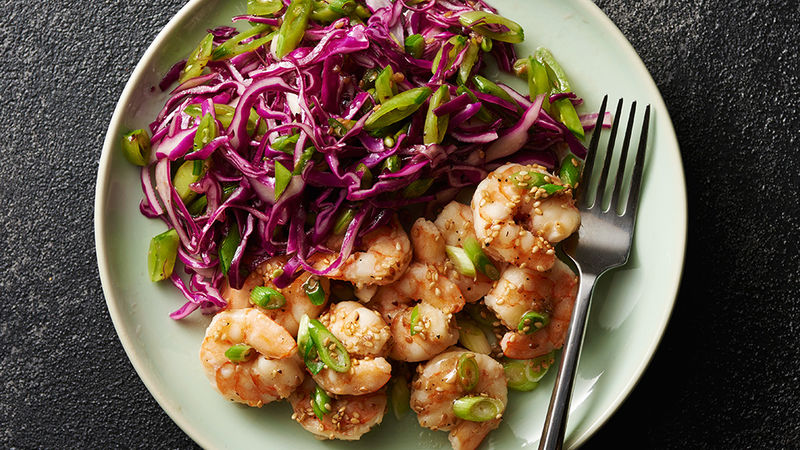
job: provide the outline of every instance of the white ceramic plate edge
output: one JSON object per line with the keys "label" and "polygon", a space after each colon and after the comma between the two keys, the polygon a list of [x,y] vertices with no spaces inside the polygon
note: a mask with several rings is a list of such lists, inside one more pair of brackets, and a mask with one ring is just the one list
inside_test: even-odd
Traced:
{"label": "white ceramic plate edge", "polygon": [[[112,283],[109,269],[104,262],[109,259],[101,233],[105,226],[105,218],[99,213],[106,198],[110,167],[109,160],[115,137],[120,135],[119,124],[122,111],[132,95],[136,81],[143,75],[145,68],[151,64],[155,52],[180,21],[174,19],[185,16],[201,4],[204,0],[191,0],[178,11],[158,34],[145,51],[128,80],[113,113],[100,157],[95,196],[95,241],[99,274],[108,309],[118,336],[134,369],[151,394],[170,418],[200,446],[210,448],[210,442],[183,415],[169,407],[164,393],[157,389],[156,382],[143,365],[126,328],[122,326],[116,300],[112,301],[110,287]],[[571,443],[576,447],[584,443],[599,427],[603,425],[630,393],[647,367],[663,335],[674,305],[674,301],[668,305],[668,311],[664,311],[663,318],[645,356],[630,374],[625,386],[594,423],[580,435],[574,436]],[[614,23],[590,0],[577,0],[585,5],[596,20],[613,32],[611,36],[628,54],[628,58],[636,67],[641,77],[647,79],[657,101],[652,107],[665,116],[668,129],[660,129],[659,133],[667,134],[676,143],[675,132],[665,104],[650,74],[634,49]],[[679,267],[674,273],[672,299],[676,297],[685,256],[687,221],[685,179],[681,162],[679,157],[677,163],[681,167],[680,178],[673,186],[673,194],[680,197],[685,208],[675,212],[675,222],[682,227],[682,237],[680,259],[674,264]]]}

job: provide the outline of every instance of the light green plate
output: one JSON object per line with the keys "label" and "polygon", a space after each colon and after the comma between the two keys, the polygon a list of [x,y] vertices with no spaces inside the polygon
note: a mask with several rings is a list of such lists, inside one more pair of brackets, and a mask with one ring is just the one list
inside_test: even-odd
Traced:
{"label": "light green plate", "polygon": [[[114,112],[100,161],[95,204],[96,245],[100,275],[110,314],[133,366],[154,397],[177,424],[200,445],[207,448],[320,448],[365,449],[449,448],[445,433],[421,429],[411,415],[400,423],[389,413],[382,424],[356,443],[319,441],[290,419],[291,409],[285,401],[256,409],[231,404],[213,390],[204,375],[197,355],[208,319],[198,314],[177,323],[167,316],[184,302],[180,295],[169,283],[153,284],[147,279],[145,259],[150,237],[164,230],[163,222],[145,219],[137,210],[141,194],[137,170],[124,160],[118,141],[123,132],[148,125],[163,103],[166,94],[150,89],[176,60],[183,59],[210,27],[229,23],[229,18],[244,11],[244,0],[195,0],[188,3],[158,35],[134,71]],[[676,294],[683,263],[686,227],[686,205],[683,173],[675,134],[663,100],[641,60],[614,24],[589,0],[492,0],[501,13],[520,22],[526,32],[524,54],[541,45],[550,48],[568,72],[577,92],[586,99],[585,112],[596,111],[603,95],[652,104],[654,114],[636,237],[630,264],[603,277],[595,295],[577,377],[567,433],[568,444],[575,447],[585,440],[612,414],[634,386],[654,352],[668,320]],[[486,439],[483,448],[536,447],[555,375],[551,372],[536,391],[525,394],[512,393],[502,426]]]}

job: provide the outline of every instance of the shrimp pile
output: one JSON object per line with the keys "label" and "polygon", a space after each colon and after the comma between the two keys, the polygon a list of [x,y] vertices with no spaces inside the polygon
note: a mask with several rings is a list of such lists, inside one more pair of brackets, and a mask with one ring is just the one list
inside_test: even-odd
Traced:
{"label": "shrimp pile", "polygon": [[[288,398],[296,423],[319,439],[355,440],[381,423],[390,403],[396,412],[410,406],[422,427],[448,432],[453,449],[475,449],[501,421],[508,399],[508,388],[520,389],[507,365],[543,357],[563,346],[577,293],[577,278],[570,268],[556,257],[554,245],[574,233],[581,221],[569,186],[539,165],[507,164],[496,169],[476,187],[470,206],[453,201],[440,209],[438,215],[403,224],[397,219],[367,235],[340,268],[325,278],[301,271],[290,285],[279,290],[272,282],[286,264],[287,256],[272,257],[255,267],[241,289],[223,289],[228,306],[213,318],[201,347],[200,358],[211,384],[227,399],[255,407]],[[550,190],[524,182],[532,175],[547,180]],[[271,302],[254,301],[256,290],[269,293]],[[307,286],[319,286],[324,293],[312,298]],[[318,259],[322,268],[336,253]],[[334,238],[328,247],[338,248]]]}

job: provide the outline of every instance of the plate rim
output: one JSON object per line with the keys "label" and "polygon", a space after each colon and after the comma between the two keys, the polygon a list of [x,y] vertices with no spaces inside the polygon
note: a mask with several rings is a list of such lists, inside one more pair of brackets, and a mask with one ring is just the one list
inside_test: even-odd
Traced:
{"label": "plate rim", "polygon": [[[114,328],[126,354],[137,375],[159,406],[187,436],[203,448],[211,448],[211,442],[181,413],[180,408],[173,408],[165,394],[158,389],[153,376],[145,369],[143,361],[134,347],[129,331],[122,323],[119,301],[112,299],[110,287],[112,283],[108,261],[108,253],[102,233],[106,220],[102,213],[104,209],[103,202],[106,198],[111,171],[110,157],[121,121],[123,109],[133,95],[135,82],[142,76],[156,54],[155,50],[160,47],[181,21],[179,20],[200,6],[206,0],[190,0],[175,13],[158,33],[137,62],[126,83],[111,116],[98,163],[98,171],[95,188],[94,215],[94,232],[96,256],[103,294]],[[580,6],[598,23],[610,32],[609,37],[615,40],[643,79],[647,90],[652,91],[655,101],[653,107],[665,116],[666,128],[658,130],[674,143],[681,180],[672,186],[674,196],[680,197],[682,208],[676,221],[683,232],[678,234],[681,241],[678,268],[670,281],[672,287],[671,300],[645,355],[634,369],[630,371],[622,389],[586,430],[572,439],[571,444],[575,448],[579,447],[602,427],[630,394],[651,362],[662,339],[673,312],[685,265],[688,224],[688,206],[686,192],[685,173],[680,151],[680,147],[671,117],[659,89],[647,68],[630,42],[609,17],[592,0],[573,0]]]}

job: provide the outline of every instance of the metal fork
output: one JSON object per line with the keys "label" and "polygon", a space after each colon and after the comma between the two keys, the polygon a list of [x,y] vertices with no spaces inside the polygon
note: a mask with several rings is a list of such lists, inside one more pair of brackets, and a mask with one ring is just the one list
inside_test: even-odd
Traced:
{"label": "metal fork", "polygon": [[[577,202],[581,217],[581,224],[577,233],[564,242],[563,249],[579,269],[580,282],[576,300],[565,344],[539,447],[540,450],[562,449],[572,388],[592,294],[597,278],[610,269],[624,265],[628,261],[633,236],[644,162],[650,116],[650,105],[646,107],[638,148],[636,152],[629,195],[620,214],[617,209],[622,197],[623,183],[634,122],[636,102],[632,103],[615,181],[612,186],[607,187],[616,138],[622,115],[623,100],[619,99],[604,160],[597,161],[597,148],[608,99],[607,95],[603,100],[586,159],[583,179],[585,186],[577,191]],[[589,196],[589,186],[593,171],[602,171],[596,193]],[[603,208],[603,198],[607,188],[612,189],[610,207]]]}

